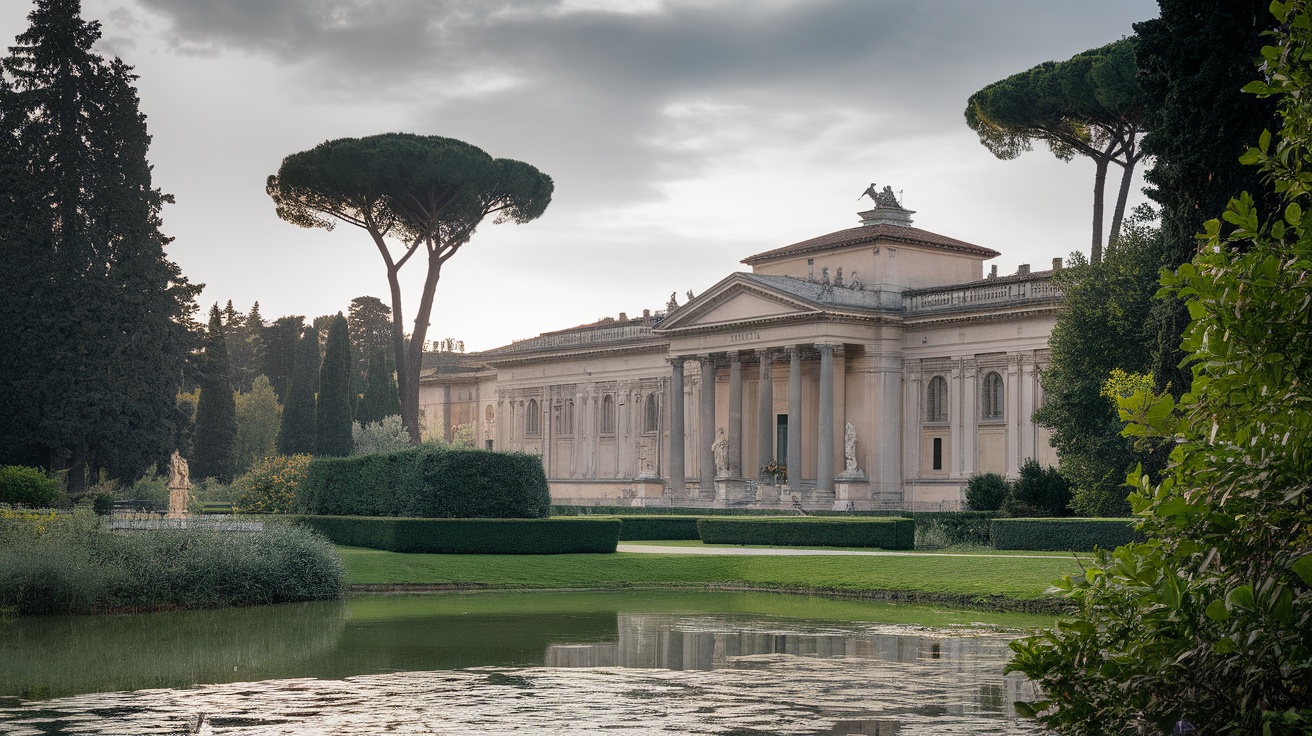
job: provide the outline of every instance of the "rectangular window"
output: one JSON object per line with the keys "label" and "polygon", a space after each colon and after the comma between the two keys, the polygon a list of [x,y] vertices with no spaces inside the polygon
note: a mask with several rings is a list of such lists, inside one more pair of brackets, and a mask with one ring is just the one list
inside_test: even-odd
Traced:
{"label": "rectangular window", "polygon": [[780,465],[787,465],[788,461],[787,453],[788,439],[788,418],[786,414],[781,414],[776,416],[776,447],[775,456]]}
{"label": "rectangular window", "polygon": [[491,439],[486,439],[486,450],[490,451],[494,449],[494,441]]}
{"label": "rectangular window", "polygon": [[942,447],[942,438],[938,437],[933,438],[932,463],[932,470],[943,470]]}

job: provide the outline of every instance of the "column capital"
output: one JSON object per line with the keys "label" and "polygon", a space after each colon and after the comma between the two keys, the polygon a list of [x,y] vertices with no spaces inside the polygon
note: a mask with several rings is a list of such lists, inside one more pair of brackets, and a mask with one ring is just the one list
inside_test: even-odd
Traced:
{"label": "column capital", "polygon": [[673,367],[681,367],[684,363],[686,359],[686,356],[675,355],[673,356],[666,356],[664,361]]}
{"label": "column capital", "polygon": [[784,351],[790,359],[801,356],[802,346],[798,345],[788,345],[784,347]]}
{"label": "column capital", "polygon": [[732,350],[728,350],[726,354],[728,358],[731,362],[739,362],[741,358],[741,351],[736,349]]}
{"label": "column capital", "polygon": [[772,348],[763,348],[754,350],[760,361],[769,363],[772,362],[776,351]]}
{"label": "column capital", "polygon": [[822,353],[828,352],[832,354],[836,348],[841,348],[841,345],[837,343],[823,342],[814,343],[814,347]]}

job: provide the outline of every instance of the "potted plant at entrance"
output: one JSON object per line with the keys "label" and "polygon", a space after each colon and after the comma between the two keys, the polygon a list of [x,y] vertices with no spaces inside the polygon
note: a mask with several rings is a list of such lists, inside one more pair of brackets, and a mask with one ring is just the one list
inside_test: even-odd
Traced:
{"label": "potted plant at entrance", "polygon": [[787,467],[786,463],[780,463],[776,460],[770,460],[763,468],[763,472],[772,477],[772,485],[779,485],[787,482]]}

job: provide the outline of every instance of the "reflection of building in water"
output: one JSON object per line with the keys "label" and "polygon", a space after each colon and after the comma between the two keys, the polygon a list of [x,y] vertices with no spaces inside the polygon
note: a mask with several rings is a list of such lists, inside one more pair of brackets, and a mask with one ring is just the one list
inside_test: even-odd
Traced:
{"label": "reflection of building in water", "polygon": [[605,667],[654,668],[678,670],[709,670],[733,666],[732,658],[759,655],[779,654],[825,658],[851,656],[903,663],[912,663],[923,660],[941,660],[950,667],[972,664],[982,656],[982,646],[997,647],[992,639],[970,637],[952,638],[907,636],[898,634],[837,634],[730,630],[718,625],[714,631],[707,626],[720,623],[657,615],[618,614],[619,641],[587,644],[553,644],[548,647],[545,656],[545,666],[568,667]]}
{"label": "reflection of building in water", "polygon": [[829,733],[835,736],[893,736],[900,732],[901,726],[900,722],[884,719],[868,719],[855,721],[849,720],[835,722]]}
{"label": "reflection of building in water", "polygon": [[[617,615],[618,642],[548,645],[543,662],[548,667],[612,667],[690,670],[742,669],[769,666],[769,661],[752,661],[751,657],[783,655],[822,659],[852,658],[871,670],[871,676],[889,678],[930,676],[959,684],[976,683],[973,698],[933,706],[937,714],[960,715],[979,710],[1015,716],[1013,702],[1034,700],[1033,686],[1022,674],[1001,675],[1001,665],[1008,657],[1005,641],[997,637],[913,635],[852,631],[828,633],[765,629],[763,623],[663,615],[623,614]],[[877,719],[841,722],[852,730],[833,732],[880,736],[897,734],[897,722]]]}

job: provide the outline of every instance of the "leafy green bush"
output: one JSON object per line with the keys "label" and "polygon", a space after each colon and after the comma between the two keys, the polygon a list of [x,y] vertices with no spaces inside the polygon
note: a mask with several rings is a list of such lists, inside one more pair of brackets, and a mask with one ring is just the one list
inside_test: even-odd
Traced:
{"label": "leafy green bush", "polygon": [[265,604],[337,597],[344,591],[344,569],[333,545],[308,529],[269,524],[260,532],[167,530],[112,533],[92,512],[78,512],[21,519],[2,514],[0,520],[0,609],[18,614],[52,614]]}
{"label": "leafy green bush", "polygon": [[991,525],[992,546],[1000,550],[1069,551],[1092,551],[1095,547],[1107,550],[1143,540],[1143,536],[1134,529],[1135,521],[1130,519],[1040,518],[1020,518],[1016,519],[993,519]]}
{"label": "leafy green bush", "polygon": [[889,549],[912,549],[914,544],[914,520],[894,517],[874,518],[821,518],[817,517],[727,518],[700,518],[697,523],[700,538],[707,544],[728,544],[796,546],[875,547]]}
{"label": "leafy green bush", "polygon": [[0,466],[0,503],[33,507],[47,507],[59,504],[62,500],[62,494],[58,481],[37,468],[18,466]]}
{"label": "leafy green bush", "polygon": [[390,415],[376,422],[352,423],[353,456],[400,451],[410,448],[410,437],[399,415]]}
{"label": "leafy green bush", "polygon": [[344,458],[318,458],[311,462],[308,477],[298,493],[296,507],[299,513],[341,516],[377,516],[415,518],[542,518],[548,514],[550,496],[540,457],[529,454],[435,447],[425,445],[403,451]]}
{"label": "leafy green bush", "polygon": [[616,516],[623,522],[620,539],[624,541],[639,540],[699,540],[697,525],[698,517],[685,515],[656,516],[652,515],[630,516]]}
{"label": "leafy green bush", "polygon": [[336,544],[411,553],[476,554],[558,554],[615,552],[623,524],[615,518],[527,519],[450,519],[317,516],[297,516],[296,521],[323,534]]}
{"label": "leafy green bush", "polygon": [[929,549],[959,546],[988,547],[991,543],[990,522],[997,516],[996,512],[963,511],[965,512],[908,512],[904,514],[915,522],[915,549]]}
{"label": "leafy green bush", "polygon": [[965,491],[967,511],[996,511],[1001,509],[1011,491],[1011,484],[1001,475],[996,473],[974,474],[968,479]]}
{"label": "leafy green bush", "polygon": [[235,492],[233,502],[236,511],[243,513],[270,514],[285,514],[290,512],[299,488],[304,484],[312,458],[307,454],[297,454],[289,456],[276,455],[262,459],[254,464],[249,471],[233,482]]}
{"label": "leafy green bush", "polygon": [[1071,493],[1069,484],[1054,467],[1043,468],[1036,459],[1030,458],[1021,466],[1018,479],[1011,485],[1011,491],[1003,505],[1003,510],[1013,517],[1031,517],[1068,516]]}

